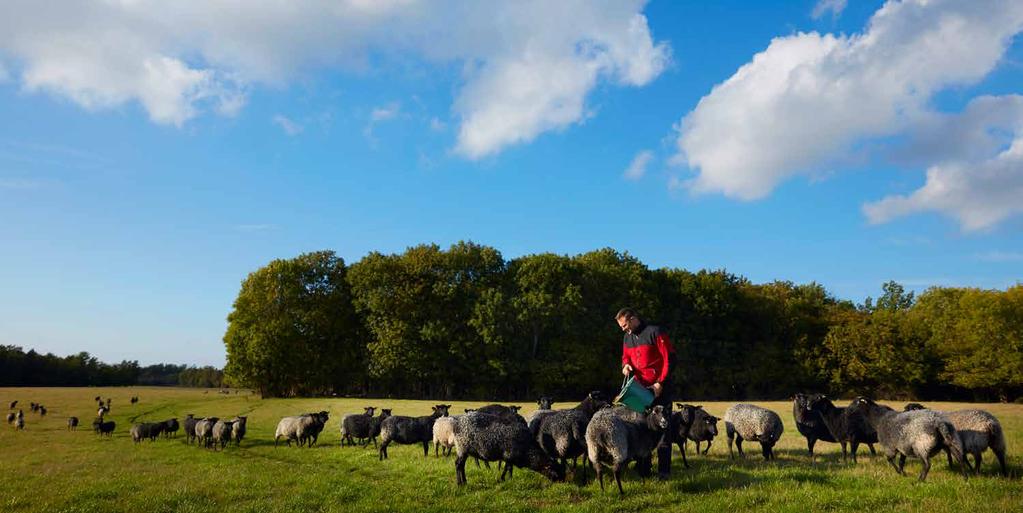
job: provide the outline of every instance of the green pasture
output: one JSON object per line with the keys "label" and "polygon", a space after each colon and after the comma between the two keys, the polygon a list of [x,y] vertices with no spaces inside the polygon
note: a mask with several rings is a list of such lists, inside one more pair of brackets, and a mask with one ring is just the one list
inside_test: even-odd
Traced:
{"label": "green pasture", "polygon": [[[785,423],[785,432],[776,450],[778,461],[763,462],[756,442],[748,445],[746,461],[729,461],[723,427],[708,456],[689,455],[691,469],[684,469],[676,448],[673,477],[668,481],[642,480],[631,470],[624,479],[625,496],[620,498],[611,480],[603,494],[589,470],[587,482],[570,474],[568,482],[553,484],[529,470],[517,470],[513,479],[499,483],[499,471],[467,467],[468,486],[456,487],[453,458],[423,457],[421,446],[391,446],[389,461],[379,462],[374,448],[339,448],[339,419],[343,413],[361,412],[364,405],[393,409],[395,414],[426,415],[437,401],[409,401],[378,399],[261,399],[246,392],[224,395],[214,390],[171,388],[0,388],[2,408],[17,398],[26,415],[25,432],[4,424],[0,430],[0,506],[11,512],[157,512],[454,511],[641,511],[645,512],[832,511],[868,512],[891,511],[962,512],[1023,511],[1023,458],[1023,405],[943,403],[924,403],[939,409],[984,408],[1000,418],[1008,438],[1010,479],[999,477],[994,456],[987,451],[982,476],[966,480],[950,470],[940,454],[926,483],[917,483],[918,461],[907,462],[908,477],[898,476],[881,457],[862,457],[858,465],[842,464],[838,445],[818,442],[816,463],[809,462],[804,440],[795,429],[790,402],[755,402],[780,413]],[[248,415],[248,434],[241,446],[216,452],[186,445],[183,437],[134,444],[127,433],[132,422],[182,418],[188,413],[204,416]],[[331,420],[314,448],[275,447],[271,438],[281,416],[327,409]],[[112,439],[97,437],[91,430],[96,395],[113,398],[112,418],[118,426]],[[702,403],[707,410],[721,417],[731,402]],[[82,424],[77,432],[66,431],[67,416],[79,416]],[[47,406],[46,418],[28,411],[30,401]],[[483,403],[453,402],[452,413]],[[536,405],[521,402],[527,415]],[[136,406],[128,402],[133,394],[141,398]],[[575,403],[560,402],[554,408],[569,407]]]}

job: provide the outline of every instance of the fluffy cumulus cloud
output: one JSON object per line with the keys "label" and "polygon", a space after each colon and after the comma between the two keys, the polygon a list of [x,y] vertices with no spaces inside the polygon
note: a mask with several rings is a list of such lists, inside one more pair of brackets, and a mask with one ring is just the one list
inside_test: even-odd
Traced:
{"label": "fluffy cumulus cloud", "polygon": [[[1023,2],[1011,0],[908,0],[888,2],[874,14],[864,32],[852,36],[806,33],[777,38],[726,81],[715,87],[680,124],[675,162],[686,164],[697,174],[683,184],[693,193],[719,193],[749,201],[766,196],[781,182],[793,176],[818,174],[848,155],[858,143],[888,136],[909,136],[922,145],[963,146],[947,135],[937,138],[912,135],[935,125],[930,103],[935,93],[947,87],[977,83],[995,67],[1016,33],[1023,29]],[[966,182],[960,187],[981,187],[1006,178],[1003,169],[1013,161],[1011,150],[982,158],[974,150],[970,157],[950,155],[948,162],[929,170],[935,187],[948,186],[955,175]],[[902,213],[921,210],[924,203],[957,216],[968,229],[1000,217],[985,213],[967,217],[963,211],[973,194],[958,194],[962,204],[950,198],[939,203],[934,191],[914,196],[914,208],[893,198],[888,207],[869,206],[871,220],[882,221]],[[975,123],[985,124],[978,107]]]}
{"label": "fluffy cumulus cloud", "polygon": [[472,159],[496,153],[508,145],[530,141],[541,133],[565,128],[586,118],[586,97],[602,79],[619,85],[642,86],[660,74],[670,57],[667,45],[653,41],[639,0],[595,2],[582,0],[502,2],[495,1],[353,0],[326,3],[313,0],[282,2],[242,2],[235,0],[57,0],[44,5],[31,0],[10,0],[0,18],[0,61],[28,91],[47,91],[93,110],[139,101],[154,122],[180,125],[208,108],[229,116],[244,105],[246,88],[254,84],[284,85],[302,74],[324,68],[360,70],[394,57],[413,56],[438,65],[458,64],[466,71],[452,110],[460,123],[455,150]]}

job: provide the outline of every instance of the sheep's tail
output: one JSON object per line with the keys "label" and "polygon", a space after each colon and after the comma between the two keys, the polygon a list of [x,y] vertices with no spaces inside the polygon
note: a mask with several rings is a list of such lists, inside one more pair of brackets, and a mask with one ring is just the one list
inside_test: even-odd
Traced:
{"label": "sheep's tail", "polygon": [[961,439],[959,435],[954,428],[949,422],[939,422],[937,430],[946,445],[950,450],[955,461],[961,465],[963,464],[963,459],[964,451]]}
{"label": "sheep's tail", "polygon": [[999,453],[1004,454],[1006,450],[1006,443],[1004,434],[1001,426],[999,422],[995,421],[990,424],[989,429],[989,445],[993,451],[997,454]]}

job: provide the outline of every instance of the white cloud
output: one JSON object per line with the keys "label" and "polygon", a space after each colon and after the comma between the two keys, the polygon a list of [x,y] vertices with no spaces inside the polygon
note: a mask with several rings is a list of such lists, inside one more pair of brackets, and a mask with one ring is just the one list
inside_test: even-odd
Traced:
{"label": "white cloud", "polygon": [[635,181],[640,179],[645,175],[647,167],[653,158],[653,153],[647,149],[639,152],[633,159],[628,167],[623,174],[624,179]]}
{"label": "white cloud", "polygon": [[951,162],[932,166],[927,171],[925,185],[908,195],[893,195],[865,205],[863,209],[869,221],[875,224],[889,221],[897,217],[927,211],[941,212],[956,219],[964,231],[975,231],[989,228],[1012,215],[1023,213],[1023,134],[1009,148],[991,159],[969,162]]}
{"label": "white cloud", "polygon": [[401,112],[400,104],[393,102],[383,106],[374,108],[370,113],[369,120],[364,128],[363,132],[366,137],[372,141],[374,141],[373,131],[379,123],[395,119]]}
{"label": "white cloud", "polygon": [[847,5],[847,0],[819,0],[812,10],[811,17],[814,19],[819,19],[830,11],[833,17],[838,17],[843,12]]}
{"label": "white cloud", "polygon": [[975,259],[980,261],[996,263],[1023,262],[1023,252],[1010,252],[994,250],[974,255]]}
{"label": "white cloud", "polygon": [[431,130],[435,132],[441,132],[447,129],[447,125],[443,121],[436,117],[430,119],[429,125]]}
{"label": "white cloud", "polygon": [[471,159],[491,155],[513,144],[530,141],[545,131],[560,130],[586,119],[586,97],[600,81],[639,87],[653,80],[666,66],[670,53],[666,44],[653,42],[640,0],[626,0],[603,3],[585,0],[500,2],[496,1],[352,0],[325,3],[314,0],[272,2],[119,0],[57,0],[41,4],[33,0],[9,0],[0,19],[0,53],[19,66],[9,71],[29,91],[46,91],[93,110],[114,108],[137,101],[155,122],[179,125],[209,109],[229,116],[243,106],[247,88],[259,84],[282,85],[323,67],[351,71],[387,65],[389,59],[401,60],[411,56],[443,66],[461,65],[466,69],[452,108],[459,124],[455,150]]}
{"label": "white cloud", "polygon": [[282,115],[275,115],[273,118],[273,122],[279,126],[289,136],[295,136],[302,133],[304,129],[304,126]]}
{"label": "white cloud", "polygon": [[[832,163],[847,158],[855,144],[875,138],[901,134],[930,117],[929,102],[934,93],[950,86],[976,83],[993,69],[1016,33],[1023,29],[1023,2],[1011,0],[907,0],[902,2],[890,1],[875,13],[864,32],[853,36],[807,33],[778,38],[726,81],[716,86],[679,125],[678,152],[672,161],[687,164],[697,175],[684,183],[692,193],[720,193],[747,201],[765,196],[779,183],[795,175],[816,175]],[[936,180],[957,173],[945,166],[934,173]],[[891,218],[876,211],[873,220]],[[968,221],[976,224],[990,215]]]}

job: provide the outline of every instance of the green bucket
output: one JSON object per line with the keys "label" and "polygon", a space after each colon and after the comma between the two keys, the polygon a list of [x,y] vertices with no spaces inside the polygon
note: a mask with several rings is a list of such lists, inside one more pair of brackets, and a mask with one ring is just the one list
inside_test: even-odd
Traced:
{"label": "green bucket", "polygon": [[623,382],[622,389],[614,401],[617,404],[621,404],[638,413],[644,413],[646,408],[652,404],[654,399],[654,394],[635,380],[634,376],[629,376]]}

